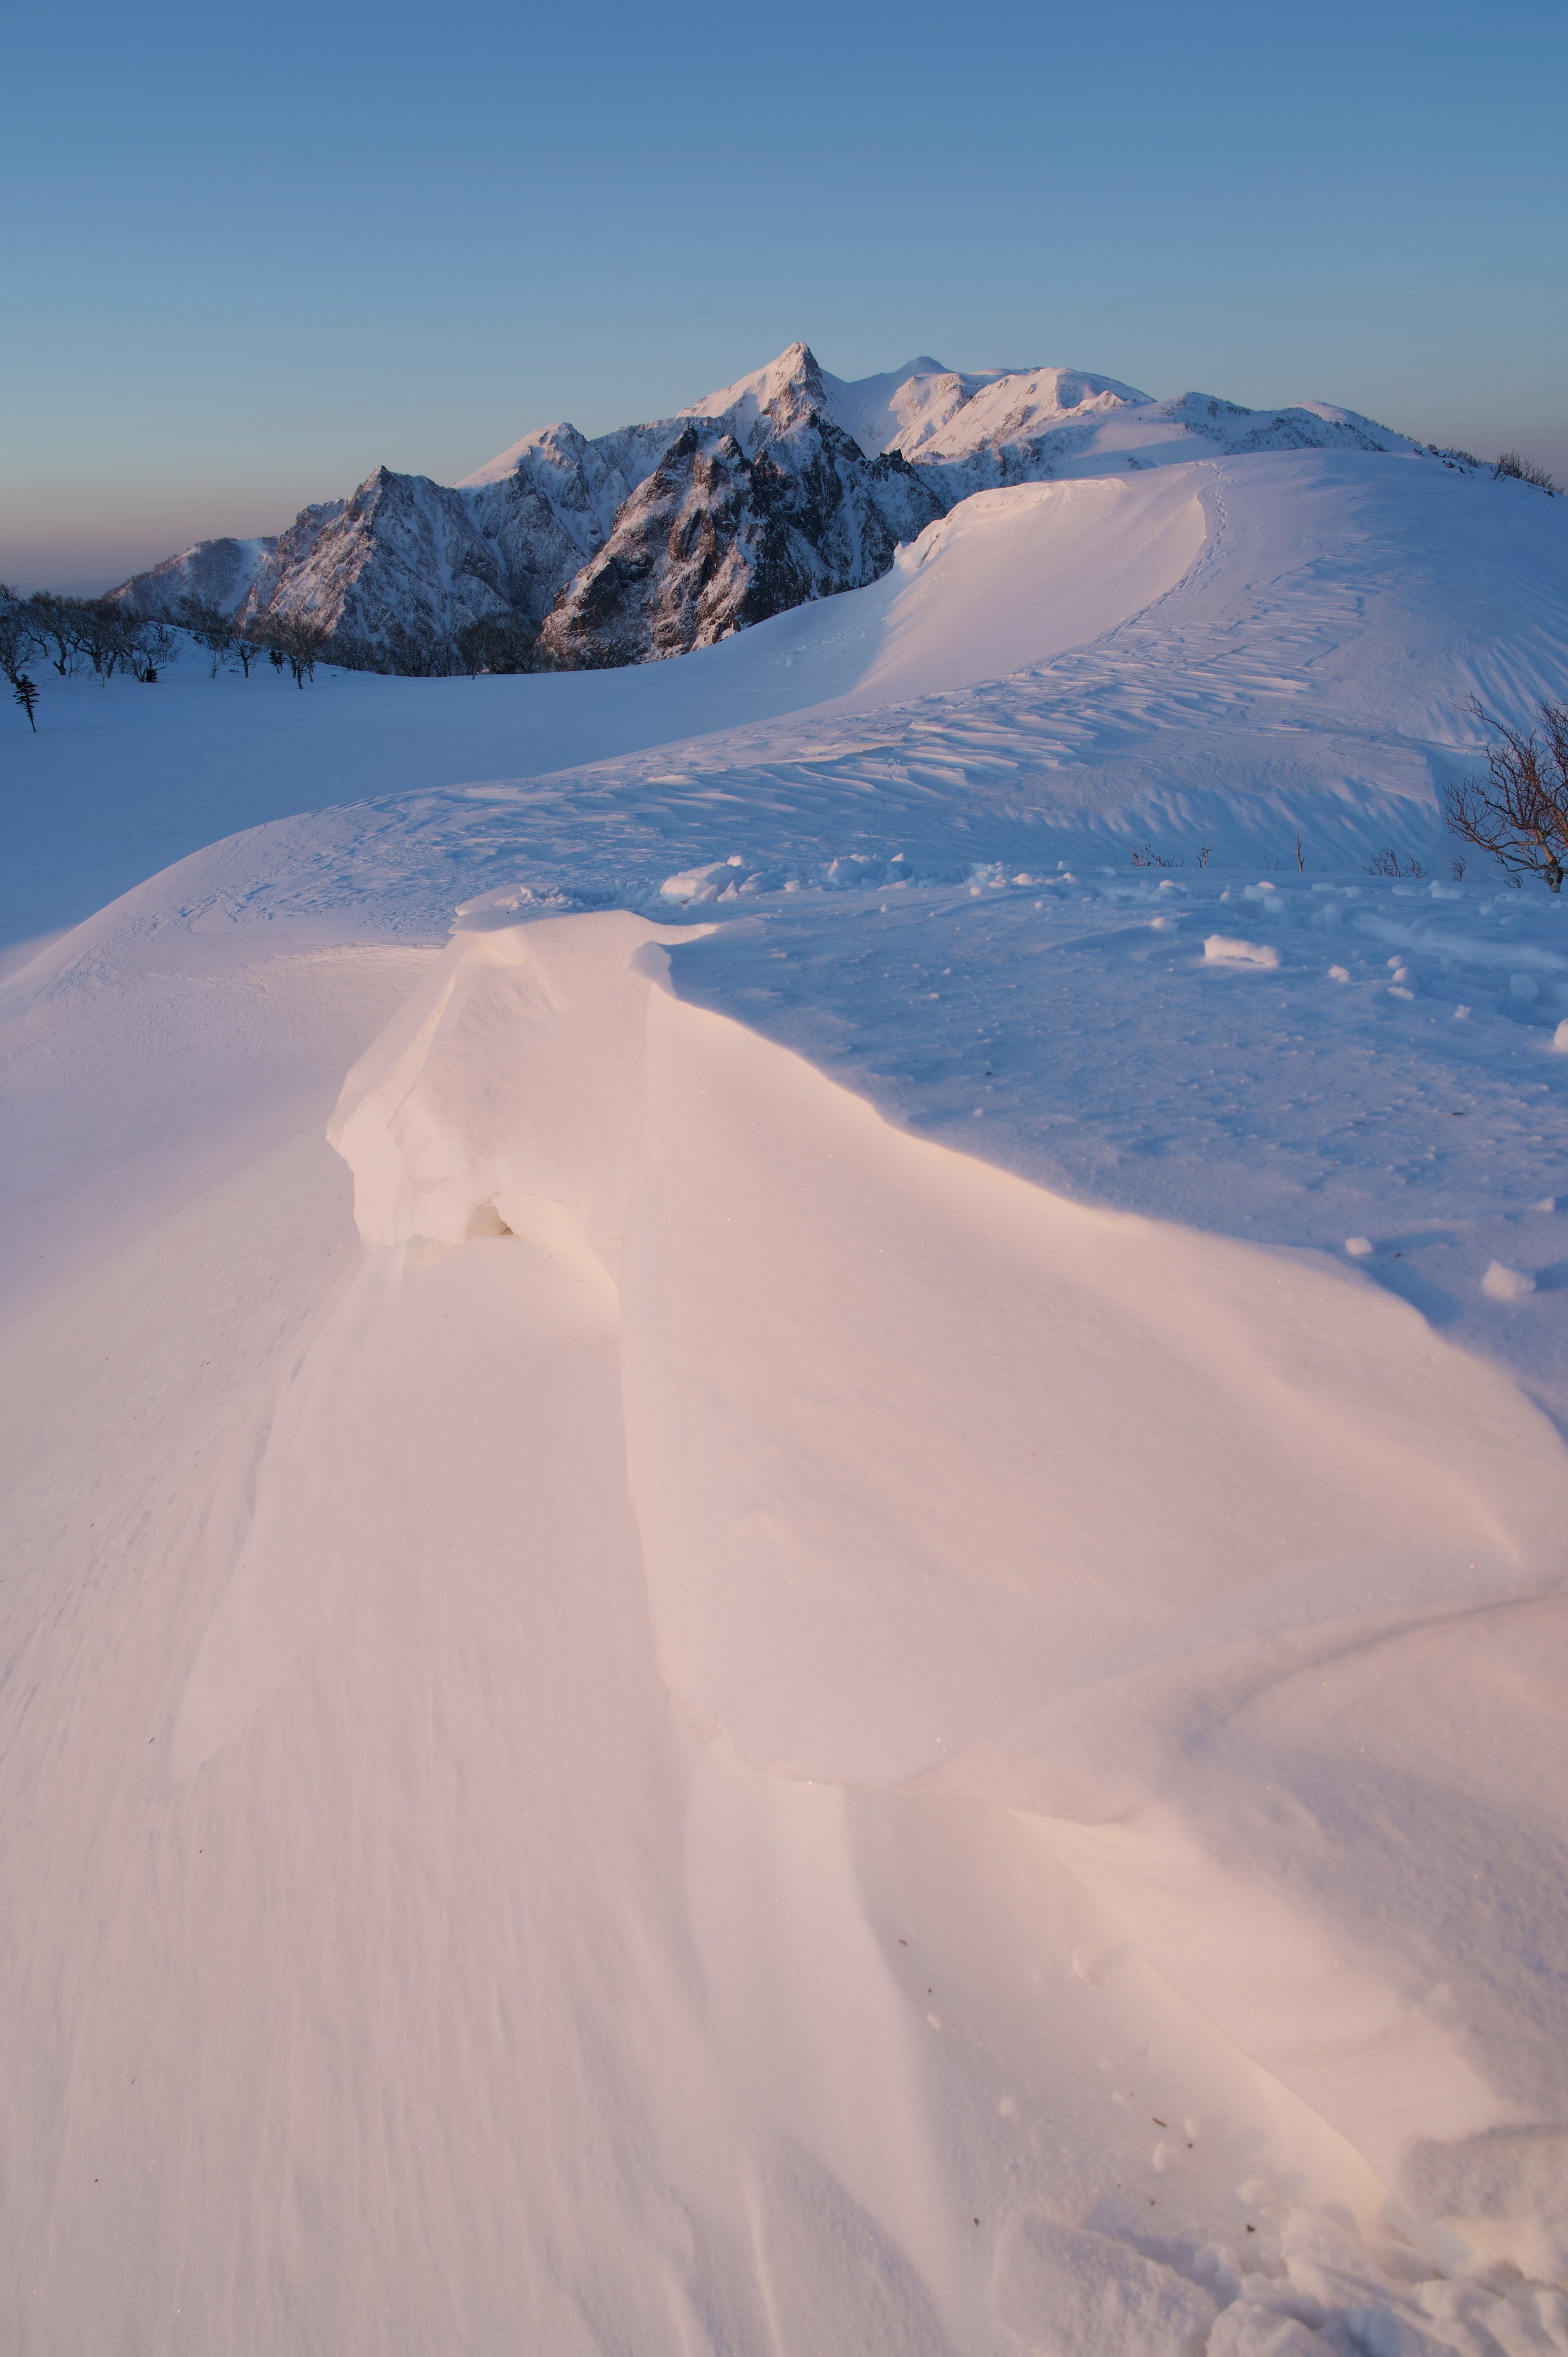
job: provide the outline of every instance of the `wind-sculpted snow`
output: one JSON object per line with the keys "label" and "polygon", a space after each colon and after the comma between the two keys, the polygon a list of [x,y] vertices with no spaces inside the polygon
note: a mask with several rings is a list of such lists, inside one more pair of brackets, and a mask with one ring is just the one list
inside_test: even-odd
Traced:
{"label": "wind-sculpted snow", "polygon": [[[1396,2187],[1411,2148],[1554,2119],[1541,2029],[1483,2005],[1456,2043],[1426,2002],[1429,1931],[1467,1889],[1469,1846],[1455,1845],[1456,1892],[1399,1889],[1403,1828],[1360,1828],[1359,1878],[1383,1891],[1364,1940],[1312,1874],[1325,1831],[1287,1763],[1314,1744],[1311,1705],[1298,1732],[1267,1721],[1274,1774],[1266,1845],[1246,1837],[1231,1792],[1192,1752],[1248,1738],[1264,1690],[1357,1710],[1358,1684],[1402,1709],[1401,1652],[1413,1654],[1422,1710],[1449,1676],[1433,1624],[1496,1613],[1487,1642],[1525,1653],[1537,1601],[1563,1585],[1568,1464],[1555,1434],[1505,1378],[1445,1348],[1412,1310],[1326,1266],[1073,1204],[898,1131],[800,1060],[660,987],[660,933],[622,915],[457,936],[440,964],[346,1085],[331,1134],[354,1169],[360,1232],[378,1248],[508,1231],[617,1284],[628,1466],[662,1674],[679,1703],[758,1769],[814,1782],[976,1796],[1099,1829],[1067,1838],[1068,1854],[1126,1913],[1155,1961],[1258,2062],[1295,2088]],[[1471,1922],[1472,1952],[1448,1960],[1476,1989],[1510,1986],[1509,1926]],[[1486,1755],[1515,1706],[1466,1693],[1468,1738]],[[1531,1809],[1523,1746],[1487,1801]],[[1551,1910],[1557,1859],[1548,1851],[1538,1887]],[[1280,1954],[1263,1994],[1259,1956]]]}

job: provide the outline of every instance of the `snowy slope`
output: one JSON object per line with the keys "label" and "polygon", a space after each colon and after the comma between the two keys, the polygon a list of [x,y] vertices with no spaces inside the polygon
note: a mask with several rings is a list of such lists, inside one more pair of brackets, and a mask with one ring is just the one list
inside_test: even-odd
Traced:
{"label": "snowy slope", "polygon": [[140,600],[153,610],[177,612],[177,598],[188,595],[227,614],[242,609],[257,582],[275,558],[279,540],[274,536],[242,540],[228,538],[200,543],[166,559],[136,580],[142,587]]}
{"label": "snowy slope", "polygon": [[1381,840],[1433,861],[1433,787],[1474,748],[1469,688],[1511,715],[1560,686],[1568,576],[1561,505],[1393,455],[1333,450],[1226,457],[986,492],[928,528],[883,579],[667,665],[472,683],[323,676],[311,692],[199,675],[54,694],[5,754],[38,804],[27,865],[53,879],[119,797],[130,820],[183,778],[188,855],[0,983],[11,1562],[0,1596],[0,1846],[27,1911],[2,2018],[7,2338],[24,2349],[768,2351],[1338,2357],[1568,2349],[1563,1823],[1568,1372],[1559,1198],[1568,1104],[1568,921],[1545,894],[1362,872]]}
{"label": "snowy slope", "polygon": [[[552,777],[522,796],[451,797],[428,804],[428,828],[387,814],[423,921],[533,861],[557,878],[587,843],[602,862],[605,830],[639,849],[614,874],[615,889],[647,890],[675,863],[811,843],[813,873],[863,842],[881,858],[901,846],[958,872],[947,795],[957,792],[976,855],[1032,864],[1048,838],[1066,856],[1124,856],[1130,834],[1181,856],[1212,835],[1250,858],[1284,856],[1298,826],[1320,862],[1361,861],[1391,836],[1426,855],[1434,836],[1434,790],[1479,742],[1468,696],[1518,716],[1562,684],[1564,509],[1528,490],[1371,454],[1273,454],[987,495],[937,528],[872,587],[785,615],[682,661],[623,673],[403,682],[324,673],[306,695],[270,678],[209,680],[194,662],[179,664],[155,688],[68,682],[45,697],[39,739],[7,748],[45,786],[13,822],[27,854],[0,882],[0,939],[27,939],[82,914],[146,872],[145,829],[166,862],[225,831],[318,805],[440,786]],[[724,795],[734,839],[715,846],[713,811]],[[833,706],[808,727],[786,716]]]}

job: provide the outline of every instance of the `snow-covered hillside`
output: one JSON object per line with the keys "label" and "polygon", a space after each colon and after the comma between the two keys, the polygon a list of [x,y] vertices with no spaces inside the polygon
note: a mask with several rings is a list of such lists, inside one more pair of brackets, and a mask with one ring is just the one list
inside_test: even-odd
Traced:
{"label": "snow-covered hillside", "polygon": [[903,371],[848,382],[822,371],[810,349],[797,342],[768,365],[666,419],[586,440],[567,424],[532,432],[454,489],[380,468],[349,499],[308,509],[276,540],[206,542],[123,585],[116,595],[172,617],[189,593],[256,624],[289,619],[323,630],[338,660],[381,671],[438,673],[474,666],[473,631],[501,629],[484,659],[560,668],[601,668],[682,654],[800,603],[869,584],[886,572],[896,547],[976,489],[1146,466],[1209,454],[1316,447],[1415,452],[1419,447],[1368,420],[1318,403],[1259,414],[1196,393],[1161,403],[1113,380],[1060,368],[960,375],[922,356]]}
{"label": "snow-covered hillside", "polygon": [[[1566,684],[1568,514],[1540,494],[1354,445],[1230,455],[1197,437],[1162,463],[984,490],[921,528],[880,578],[667,663],[476,680],[318,676],[63,683],[3,745],[14,792],[12,939],[69,925],[0,982],[8,1564],[0,1592],[0,1854],[13,1916],[0,2058],[5,2341],[27,2351],[875,2352],[972,2357],[1510,2357],[1568,2351],[1568,1721],[1565,919],[1548,894],[1450,869],[1433,791],[1477,756],[1471,691],[1513,719]],[[735,467],[752,458],[746,387],[726,406]],[[1090,384],[1093,436],[1112,431],[1123,389]]]}

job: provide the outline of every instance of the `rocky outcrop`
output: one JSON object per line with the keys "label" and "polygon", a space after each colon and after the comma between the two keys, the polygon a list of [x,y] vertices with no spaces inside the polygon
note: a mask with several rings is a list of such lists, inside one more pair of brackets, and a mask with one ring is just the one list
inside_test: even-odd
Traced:
{"label": "rocky outcrop", "polygon": [[889,569],[896,549],[946,510],[937,491],[897,457],[868,460],[830,418],[799,400],[753,424],[747,435],[756,455],[749,457],[733,433],[690,422],[649,479],[628,500],[606,544],[564,591],[540,631],[539,659],[561,669],[619,665],[686,652],[810,600],[868,584]]}

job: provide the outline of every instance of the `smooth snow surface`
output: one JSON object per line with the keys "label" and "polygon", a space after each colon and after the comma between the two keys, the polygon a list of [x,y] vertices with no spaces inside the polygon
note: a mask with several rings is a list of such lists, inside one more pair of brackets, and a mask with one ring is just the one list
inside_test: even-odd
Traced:
{"label": "smooth snow surface", "polygon": [[0,1590],[0,1854],[10,1906],[0,2047],[0,2343],[31,2352],[699,2352],[826,2357],[1491,2357],[1568,2352],[1568,1508],[1565,1187],[1568,919],[1545,891],[1448,871],[1432,793],[1474,755],[1473,686],[1511,718],[1561,684],[1568,588],[1561,503],[1377,455],[1300,453],[977,494],[869,589],[782,617],[707,653],[623,673],[469,682],[210,680],[189,660],[155,687],[46,683],[38,735],[0,738],[16,820],[11,939],[70,929],[0,977],[7,1557]]}

